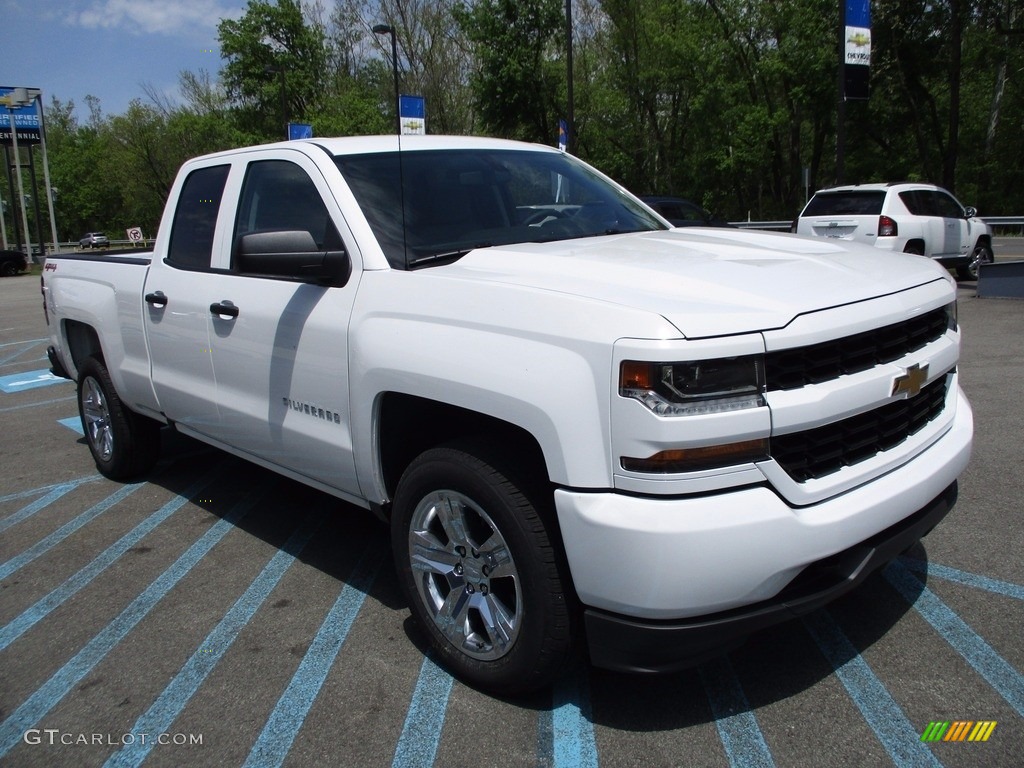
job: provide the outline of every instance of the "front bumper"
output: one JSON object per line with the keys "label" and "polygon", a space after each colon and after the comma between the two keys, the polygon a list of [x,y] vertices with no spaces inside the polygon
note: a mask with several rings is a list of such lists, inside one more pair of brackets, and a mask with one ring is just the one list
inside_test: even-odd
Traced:
{"label": "front bumper", "polygon": [[953,484],[916,514],[863,542],[809,566],[776,597],[752,605],[690,620],[672,621],[645,621],[589,608],[583,613],[591,661],[596,666],[619,671],[638,672],[668,672],[688,667],[735,648],[751,633],[808,613],[834,600],[857,586],[871,574],[922,538],[951,510],[957,497],[957,483]]}
{"label": "front bumper", "polygon": [[956,480],[969,462],[974,422],[969,404],[957,387],[953,419],[944,433],[911,459],[834,496],[803,506],[792,506],[766,483],[722,492],[666,497],[556,490],[555,501],[563,541],[576,592],[584,607],[588,639],[594,664],[615,669],[664,670],[690,665],[706,652],[721,652],[728,642],[828,602],[859,583],[870,572],[913,544],[948,512],[956,496]]}

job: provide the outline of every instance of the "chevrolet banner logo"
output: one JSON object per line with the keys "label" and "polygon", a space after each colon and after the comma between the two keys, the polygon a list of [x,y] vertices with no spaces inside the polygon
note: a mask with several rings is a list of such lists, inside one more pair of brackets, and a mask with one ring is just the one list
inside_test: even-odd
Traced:
{"label": "chevrolet banner logo", "polygon": [[896,377],[893,381],[891,395],[905,394],[909,398],[916,396],[921,390],[928,377],[928,364],[921,366],[916,364],[905,370],[905,374]]}

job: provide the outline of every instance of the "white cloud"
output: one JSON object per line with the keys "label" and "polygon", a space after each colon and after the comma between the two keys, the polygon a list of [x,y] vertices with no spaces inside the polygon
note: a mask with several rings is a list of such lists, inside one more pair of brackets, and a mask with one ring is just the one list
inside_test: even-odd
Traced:
{"label": "white cloud", "polygon": [[101,0],[92,4],[88,9],[72,14],[68,20],[87,29],[122,29],[130,32],[179,34],[194,31],[200,34],[215,26],[221,18],[236,18],[244,13],[239,3],[226,4],[219,0],[121,0]]}

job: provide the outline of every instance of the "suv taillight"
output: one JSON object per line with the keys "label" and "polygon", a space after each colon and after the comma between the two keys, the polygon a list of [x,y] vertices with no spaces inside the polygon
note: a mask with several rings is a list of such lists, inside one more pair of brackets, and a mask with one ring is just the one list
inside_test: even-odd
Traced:
{"label": "suv taillight", "polygon": [[897,223],[888,216],[883,215],[879,217],[878,232],[878,237],[887,237],[896,236],[898,233]]}

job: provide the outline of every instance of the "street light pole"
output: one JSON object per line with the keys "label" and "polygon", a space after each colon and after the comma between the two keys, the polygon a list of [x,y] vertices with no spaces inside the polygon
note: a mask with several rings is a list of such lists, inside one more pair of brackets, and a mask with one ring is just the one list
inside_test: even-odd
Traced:
{"label": "street light pole", "polygon": [[372,27],[372,31],[376,34],[387,34],[391,36],[392,63],[394,86],[395,126],[396,134],[401,135],[401,124],[399,86],[399,81],[397,57],[397,44],[395,31],[392,26],[384,24],[378,24]]}

